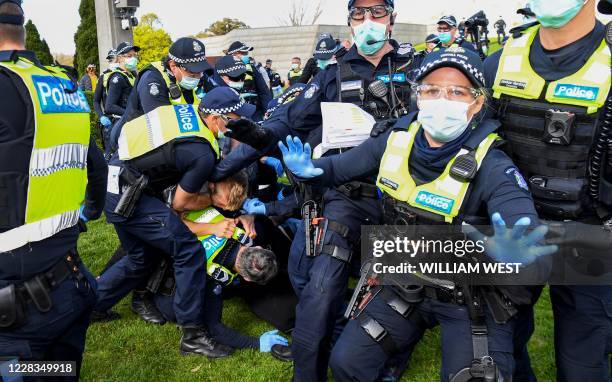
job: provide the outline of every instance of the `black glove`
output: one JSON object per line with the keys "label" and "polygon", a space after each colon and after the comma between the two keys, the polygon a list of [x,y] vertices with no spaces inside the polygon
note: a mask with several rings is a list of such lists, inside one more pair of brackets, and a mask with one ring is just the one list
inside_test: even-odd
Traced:
{"label": "black glove", "polygon": [[268,146],[271,141],[275,140],[274,136],[267,130],[258,124],[248,119],[233,119],[228,122],[227,127],[228,130],[225,135],[250,146],[259,151],[261,151]]}
{"label": "black glove", "polygon": [[375,124],[372,129],[370,135],[372,137],[377,137],[387,131],[387,130],[395,125],[397,121],[395,118],[391,118],[391,119],[380,121],[376,123]]}

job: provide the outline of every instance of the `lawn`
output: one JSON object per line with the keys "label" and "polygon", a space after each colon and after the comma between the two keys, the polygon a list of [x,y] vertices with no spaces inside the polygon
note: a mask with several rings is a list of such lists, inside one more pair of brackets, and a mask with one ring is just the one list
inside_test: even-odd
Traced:
{"label": "lawn", "polygon": [[[81,376],[83,381],[237,381],[289,381],[293,372],[290,364],[277,361],[269,355],[250,350],[237,351],[232,357],[214,361],[195,356],[182,357],[178,351],[180,332],[174,324],[167,324],[162,327],[144,324],[129,309],[128,298],[115,307],[122,316],[119,321],[92,325],[88,332],[84,363]],[[537,330],[530,344],[532,362],[535,366],[539,381],[554,381],[555,372],[553,346],[552,315],[547,293],[544,293],[537,306]],[[102,220],[88,224],[89,232],[80,236],[79,251],[85,263],[94,274],[99,273],[118,244],[113,228]],[[410,368],[402,380],[420,382],[437,381],[440,362],[440,351],[437,330],[427,334],[416,350]],[[256,336],[272,328],[251,314],[241,300],[234,299],[226,302],[223,317],[225,323],[245,333]]]}

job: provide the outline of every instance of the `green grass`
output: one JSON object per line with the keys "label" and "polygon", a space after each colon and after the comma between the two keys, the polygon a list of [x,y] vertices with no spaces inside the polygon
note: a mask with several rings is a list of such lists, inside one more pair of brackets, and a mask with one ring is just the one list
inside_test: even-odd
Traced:
{"label": "green grass", "polygon": [[[225,382],[245,381],[289,381],[293,372],[290,364],[277,361],[269,355],[250,350],[239,350],[231,357],[222,360],[210,361],[202,357],[193,356],[183,357],[178,352],[180,332],[173,323],[160,326],[147,325],[129,311],[128,299],[124,299],[115,309],[123,316],[121,320],[108,323],[98,323],[91,326],[88,332],[84,363],[81,376],[83,381],[217,381]],[[531,358],[540,382],[555,381],[553,341],[552,314],[546,290],[537,306],[536,332],[530,343]],[[90,231],[80,237],[79,250],[84,261],[94,274],[99,273],[119,243],[113,229],[101,220],[87,224]],[[439,331],[435,330],[428,333],[416,349],[410,368],[402,381],[419,382],[437,381],[440,364]],[[245,333],[256,336],[272,328],[252,314],[241,300],[233,299],[225,303],[223,319],[226,324]]]}

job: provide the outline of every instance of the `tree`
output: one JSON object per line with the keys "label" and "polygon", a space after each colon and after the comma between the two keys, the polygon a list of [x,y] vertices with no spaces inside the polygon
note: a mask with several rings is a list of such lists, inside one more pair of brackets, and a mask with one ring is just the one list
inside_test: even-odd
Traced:
{"label": "tree", "polygon": [[[311,1],[297,0],[292,0],[290,12],[285,19],[278,19],[277,22],[282,25],[294,26],[309,25],[315,24],[323,13],[323,9],[320,0],[315,2]],[[314,8],[311,13],[311,7],[314,3]]]}
{"label": "tree", "polygon": [[49,47],[47,43],[44,39],[41,40],[39,32],[36,27],[34,23],[29,19],[25,26],[26,34],[26,49],[33,51],[42,64],[47,65],[53,64],[53,57],[51,54]]}
{"label": "tree", "polygon": [[98,45],[94,0],[81,0],[79,8],[79,13],[81,18],[81,22],[74,36],[76,50],[74,58],[74,63],[76,68],[81,74],[84,73],[88,64],[99,64]]}
{"label": "tree", "polygon": [[163,24],[157,15],[152,12],[142,16],[139,25],[133,29],[134,35],[134,44],[140,47],[139,58],[139,69],[144,67],[153,62],[158,61],[167,56],[169,48],[172,43],[170,35],[162,28]]}
{"label": "tree", "polygon": [[219,36],[224,35],[230,32],[235,29],[246,28],[251,28],[243,22],[237,19],[224,18],[221,20],[219,20],[211,24],[208,29],[205,30],[205,32],[201,32],[196,35],[199,38],[214,36]]}

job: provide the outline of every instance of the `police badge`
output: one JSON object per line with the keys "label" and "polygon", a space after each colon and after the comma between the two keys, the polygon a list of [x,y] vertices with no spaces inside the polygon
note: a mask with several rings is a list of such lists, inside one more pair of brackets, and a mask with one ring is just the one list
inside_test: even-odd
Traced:
{"label": "police badge", "polygon": [[157,84],[156,83],[152,83],[148,86],[150,86],[149,91],[151,95],[155,96],[159,94],[159,89]]}

